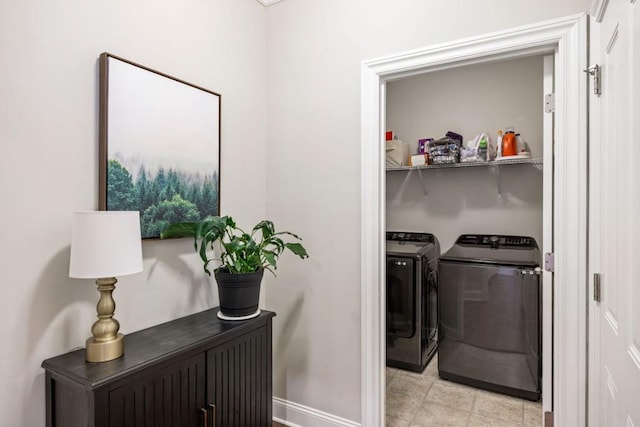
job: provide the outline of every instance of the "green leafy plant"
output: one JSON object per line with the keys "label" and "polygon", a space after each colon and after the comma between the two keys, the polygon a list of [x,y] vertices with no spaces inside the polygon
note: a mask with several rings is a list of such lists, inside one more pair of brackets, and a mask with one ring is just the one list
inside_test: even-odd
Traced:
{"label": "green leafy plant", "polygon": [[221,264],[215,271],[221,271],[233,274],[252,273],[262,268],[269,270],[274,274],[279,256],[287,249],[302,259],[309,258],[306,250],[300,243],[283,241],[285,236],[302,241],[300,237],[287,231],[279,232],[275,231],[273,222],[266,220],[261,221],[248,233],[238,227],[231,216],[210,216],[203,220],[192,222],[182,222],[171,224],[165,228],[161,234],[161,238],[194,237],[194,248],[199,254],[204,264],[204,271],[211,276],[208,264],[215,259],[208,256],[209,250],[215,250],[216,241],[220,246]]}

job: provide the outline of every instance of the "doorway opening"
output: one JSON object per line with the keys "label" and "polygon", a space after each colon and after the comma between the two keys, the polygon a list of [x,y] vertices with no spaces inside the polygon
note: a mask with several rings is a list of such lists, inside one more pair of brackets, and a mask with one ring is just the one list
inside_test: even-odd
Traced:
{"label": "doorway opening", "polygon": [[556,108],[554,138],[556,145],[545,154],[553,157],[553,184],[545,180],[552,190],[545,193],[554,209],[548,224],[544,226],[543,251],[555,253],[555,272],[544,273],[557,284],[551,291],[555,311],[554,324],[542,326],[548,331],[544,340],[554,343],[552,353],[543,357],[554,362],[552,369],[546,376],[548,387],[553,387],[553,400],[544,402],[544,411],[553,411],[558,425],[583,425],[585,412],[586,320],[586,287],[579,285],[586,283],[586,150],[581,145],[586,139],[586,79],[581,71],[586,67],[586,15],[575,16],[551,21],[364,62],[362,68],[362,275],[362,425],[383,425],[385,410],[385,311],[386,298],[384,286],[386,225],[384,133],[387,82],[425,73],[471,65],[546,54],[554,55],[555,97]]}
{"label": "doorway opening", "polygon": [[[552,274],[540,274],[541,249],[550,253],[552,246],[552,184],[553,156],[543,154],[552,152],[553,112],[545,104],[545,94],[553,94],[553,55],[535,55],[500,61],[486,62],[420,74],[386,82],[386,128],[400,139],[389,144],[408,144],[410,153],[417,153],[417,141],[427,136],[439,138],[449,130],[465,136],[459,162],[417,167],[387,165],[386,193],[387,258],[386,262],[387,320],[386,420],[389,424],[401,419],[421,423],[419,418],[442,412],[452,419],[506,418],[515,422],[522,418],[542,424],[542,408],[540,399],[541,385],[541,367],[545,366],[545,399],[551,402],[551,298],[544,299],[552,288]],[[420,233],[433,233],[441,260],[434,287],[419,282],[421,275],[419,269],[412,275],[407,274],[414,268],[410,258],[397,258],[397,252],[407,252],[424,246],[424,242],[410,243]],[[507,124],[515,125],[524,154],[494,162],[496,130],[507,130]],[[421,322],[432,317],[440,324],[429,351],[419,351],[432,340],[422,340]],[[478,161],[476,153],[468,149],[469,142],[480,140],[482,131],[488,141],[487,162]],[[541,316],[539,306],[548,314],[545,348],[547,357],[542,363]],[[420,358],[422,368],[437,348],[437,356],[422,373],[401,363]],[[413,326],[411,337],[394,333],[394,320],[399,317],[402,325]],[[455,384],[460,383],[522,398],[515,400]],[[510,409],[498,413],[483,411],[488,404],[502,404]],[[389,230],[404,232],[398,238]],[[424,290],[434,288],[430,299]],[[425,309],[430,316],[420,316]],[[525,261],[524,253],[532,258]]]}

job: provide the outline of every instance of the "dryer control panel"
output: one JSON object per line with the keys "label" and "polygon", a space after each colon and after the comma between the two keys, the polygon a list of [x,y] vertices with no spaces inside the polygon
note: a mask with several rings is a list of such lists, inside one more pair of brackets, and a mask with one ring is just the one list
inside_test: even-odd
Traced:
{"label": "dryer control panel", "polygon": [[429,243],[434,243],[434,238],[433,234],[429,233],[413,232],[402,232],[390,231],[386,233],[386,241],[410,242]]}
{"label": "dryer control panel", "polygon": [[536,241],[533,238],[525,236],[499,235],[472,235],[469,234],[460,236],[457,240],[455,244],[473,246],[491,247],[496,248],[500,247],[521,248],[538,248]]}

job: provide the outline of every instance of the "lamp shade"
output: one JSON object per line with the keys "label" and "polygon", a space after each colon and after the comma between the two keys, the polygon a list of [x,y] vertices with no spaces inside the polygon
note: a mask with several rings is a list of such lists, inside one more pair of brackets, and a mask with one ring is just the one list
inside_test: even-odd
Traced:
{"label": "lamp shade", "polygon": [[69,276],[73,278],[104,278],[121,276],[137,273],[143,270],[139,211],[89,211],[87,212],[77,212],[73,214],[71,249]]}

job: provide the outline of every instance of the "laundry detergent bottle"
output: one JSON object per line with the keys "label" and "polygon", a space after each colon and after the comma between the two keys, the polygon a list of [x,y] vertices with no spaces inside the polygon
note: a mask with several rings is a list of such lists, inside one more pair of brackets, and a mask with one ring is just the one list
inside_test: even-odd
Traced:
{"label": "laundry detergent bottle", "polygon": [[506,132],[502,139],[502,157],[517,155],[517,145],[516,136],[513,128],[507,128]]}

